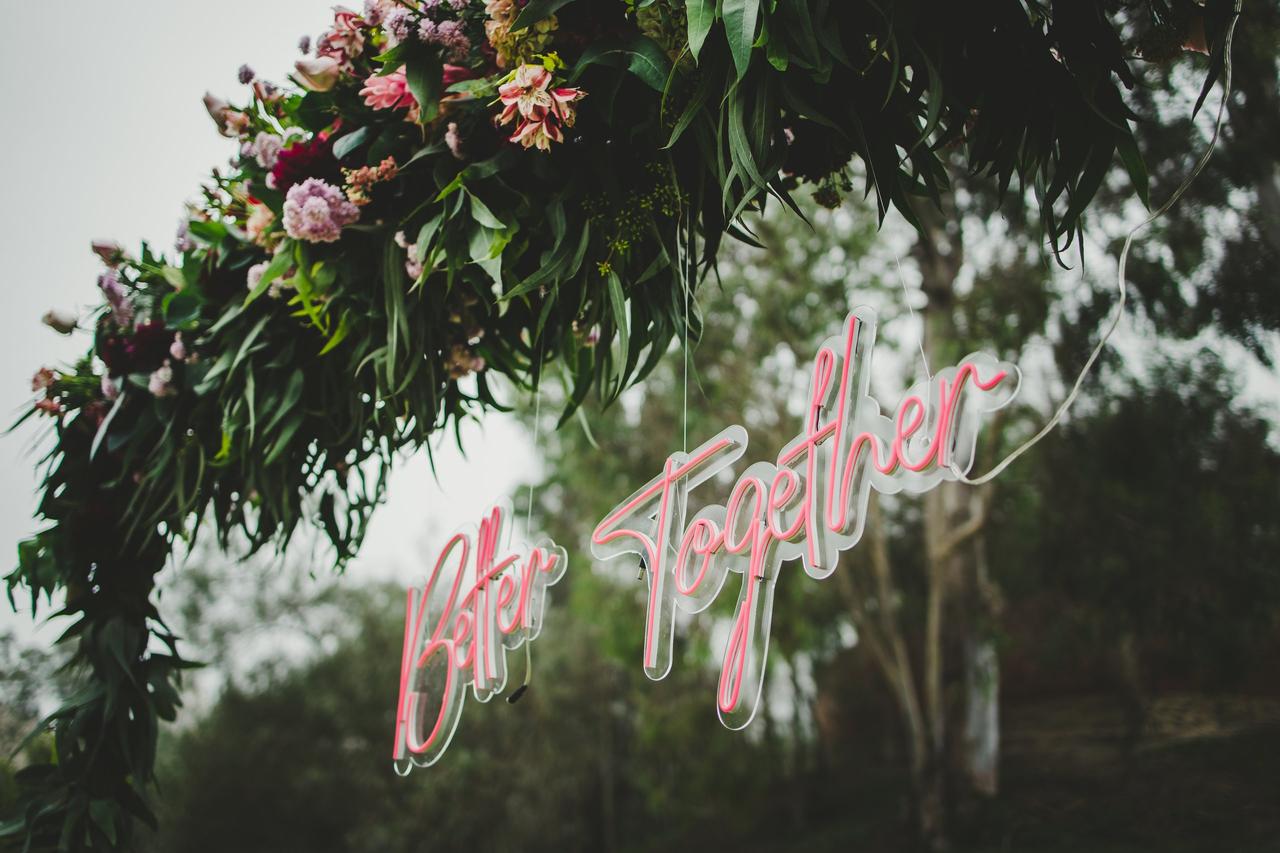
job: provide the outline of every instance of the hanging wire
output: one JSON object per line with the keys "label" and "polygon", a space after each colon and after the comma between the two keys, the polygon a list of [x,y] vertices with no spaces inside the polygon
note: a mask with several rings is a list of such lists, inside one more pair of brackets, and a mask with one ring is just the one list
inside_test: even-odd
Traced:
{"label": "hanging wire", "polygon": [[[539,379],[534,391],[535,397],[534,430],[534,459],[540,458],[541,424],[541,363],[544,341],[540,340],[538,350]],[[530,686],[532,674],[531,641],[526,628],[526,633],[523,643],[525,662],[525,670],[522,683],[509,694],[506,701],[510,704],[515,704],[524,694]],[[532,518],[534,499],[535,482],[531,477],[528,489],[525,534],[531,544],[533,539]]]}
{"label": "hanging wire", "polygon": [[1135,236],[1172,208],[1207,164],[1215,150],[1220,134],[1232,84],[1232,43],[1243,0],[1236,0],[1234,12],[1225,36],[1222,94],[1209,144],[1188,176],[1164,203],[1130,231],[1125,239],[1118,263],[1118,280],[1119,302],[1105,332],[1081,370],[1070,392],[1058,407],[1049,421],[1033,436],[1020,445],[987,473],[977,478],[968,478],[953,461],[951,468],[958,481],[971,485],[981,485],[989,482],[1001,473],[1014,461],[1038,443],[1058,425],[1077,398],[1087,377],[1118,326],[1124,314],[1127,298],[1126,268],[1129,253]]}

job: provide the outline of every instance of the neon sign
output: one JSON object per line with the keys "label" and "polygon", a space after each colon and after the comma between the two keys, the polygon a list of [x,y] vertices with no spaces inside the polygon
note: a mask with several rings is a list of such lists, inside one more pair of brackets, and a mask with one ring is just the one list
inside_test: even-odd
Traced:
{"label": "neon sign", "polygon": [[533,547],[510,548],[509,502],[490,508],[477,525],[464,526],[446,541],[422,589],[408,589],[393,756],[396,772],[406,776],[414,766],[425,767],[435,763],[446,750],[459,724],[468,683],[477,701],[486,702],[505,688],[507,678],[506,653],[534,640],[541,630],[546,603],[546,588],[561,579],[568,563],[565,550],[545,538]]}
{"label": "neon sign", "polygon": [[875,311],[861,306],[848,315],[842,333],[823,342],[813,364],[802,431],[779,452],[775,461],[751,464],[737,479],[725,504],[707,505],[688,517],[689,494],[734,464],[745,452],[749,436],[742,426],[732,425],[693,451],[671,453],[660,473],[619,505],[592,532],[592,552],[599,560],[638,554],[649,588],[642,664],[650,679],[662,680],[671,668],[676,606],[692,614],[706,609],[718,596],[731,572],[741,576],[737,603],[723,654],[716,701],[719,718],[728,729],[744,729],[755,715],[762,689],[769,642],[775,584],[782,564],[799,558],[808,576],[823,580],[836,569],[840,552],[854,548],[862,536],[870,491],[921,493],[966,474],[972,466],[981,416],[1007,405],[1021,382],[1017,367],[978,352],[907,391],[892,417],[881,414],[879,403],[870,395],[871,359],[877,328]]}

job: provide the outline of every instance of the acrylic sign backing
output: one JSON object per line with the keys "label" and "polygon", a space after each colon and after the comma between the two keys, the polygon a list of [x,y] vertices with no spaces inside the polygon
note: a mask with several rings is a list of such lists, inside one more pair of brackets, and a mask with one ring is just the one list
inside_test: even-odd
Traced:
{"label": "acrylic sign backing", "polygon": [[739,475],[724,504],[704,505],[689,517],[690,494],[742,458],[749,439],[744,427],[733,425],[691,452],[671,453],[660,473],[607,515],[592,534],[592,552],[599,560],[636,554],[647,571],[648,595],[643,664],[648,677],[662,680],[671,668],[676,607],[695,614],[712,604],[731,575],[738,576],[737,605],[724,650],[716,702],[720,720],[730,729],[741,729],[751,721],[759,704],[769,643],[775,585],[782,564],[799,558],[810,577],[824,579],[836,569],[840,552],[853,548],[862,536],[870,491],[920,493],[966,474],[972,466],[981,417],[1010,403],[1021,381],[1017,367],[982,354],[970,355],[908,391],[890,418],[870,394],[871,358],[876,336],[876,312],[863,306],[850,313],[841,333],[822,343],[814,362],[802,429],[770,462],[757,462]]}
{"label": "acrylic sign backing", "polygon": [[506,653],[534,640],[541,631],[547,597],[546,588],[560,579],[568,566],[565,550],[546,539],[531,547],[509,548],[511,508],[506,502],[489,510],[477,525],[465,526],[446,541],[422,589],[408,589],[393,756],[396,771],[406,775],[414,766],[425,767],[436,762],[448,747],[459,722],[468,684],[478,702],[486,702],[504,689],[507,679]]}

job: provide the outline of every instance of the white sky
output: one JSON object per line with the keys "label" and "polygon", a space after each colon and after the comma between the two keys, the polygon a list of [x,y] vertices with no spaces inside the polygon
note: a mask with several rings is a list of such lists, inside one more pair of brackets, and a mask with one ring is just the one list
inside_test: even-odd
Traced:
{"label": "white sky", "polygon": [[[102,266],[88,248],[92,238],[111,238],[134,250],[142,238],[169,249],[184,204],[211,168],[227,161],[235,146],[216,132],[200,101],[206,89],[226,97],[242,95],[236,71],[245,62],[268,79],[283,80],[297,57],[296,44],[302,34],[318,35],[329,21],[329,4],[318,0],[220,0],[215,4],[167,0],[133,0],[126,4],[80,3],[53,17],[41,3],[4,2],[7,47],[0,54],[0,115],[6,116],[0,138],[0,162],[7,164],[0,214],[0,252],[6,275],[0,366],[0,419],[6,425],[30,404],[29,379],[36,368],[71,362],[90,346],[87,333],[64,339],[39,323],[47,308],[93,307],[100,301],[94,281]],[[390,498],[373,523],[363,554],[348,572],[353,578],[393,574],[407,580],[420,571],[418,554],[426,536],[451,531],[535,473],[526,434],[508,418],[492,418],[467,436],[471,460],[462,460],[446,440],[436,462],[449,499],[435,486],[425,456],[411,460],[393,477]],[[39,430],[28,428],[0,438],[0,575],[10,573],[16,559],[16,543],[36,529],[31,516],[36,503],[33,442]],[[13,626],[20,636],[31,636],[32,620],[0,605],[0,627]],[[55,626],[41,630],[40,638],[56,636]]]}

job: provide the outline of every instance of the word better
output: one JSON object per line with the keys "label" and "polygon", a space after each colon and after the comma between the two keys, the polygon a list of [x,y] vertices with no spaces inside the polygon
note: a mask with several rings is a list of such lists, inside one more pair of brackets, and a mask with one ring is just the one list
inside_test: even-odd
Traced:
{"label": "word better", "polygon": [[396,770],[404,776],[415,766],[426,767],[436,762],[448,747],[459,722],[468,682],[477,700],[484,703],[504,689],[507,680],[506,653],[539,636],[546,603],[546,587],[557,582],[566,571],[567,557],[564,549],[545,539],[535,547],[509,551],[508,503],[491,508],[478,524],[462,528],[445,543],[423,588],[408,589],[393,758]]}

